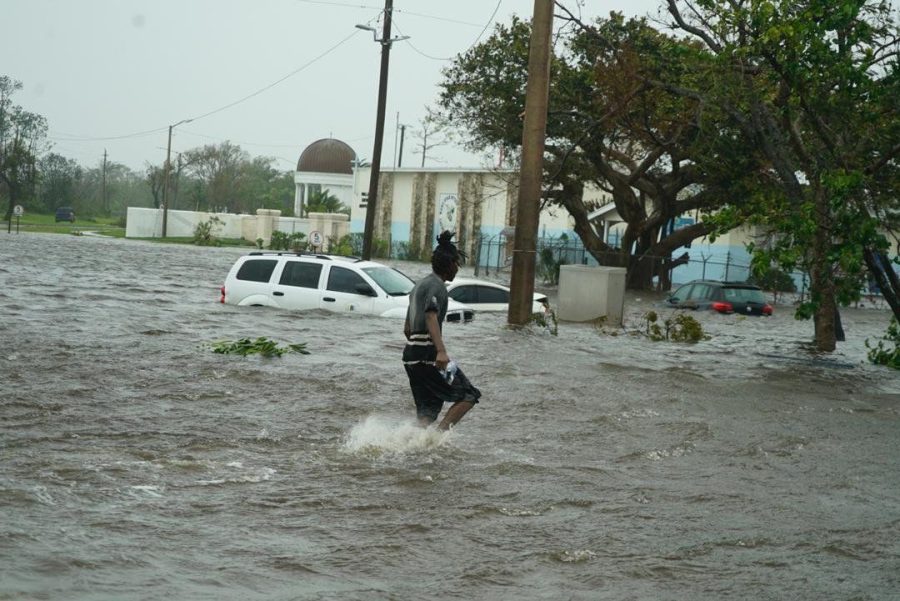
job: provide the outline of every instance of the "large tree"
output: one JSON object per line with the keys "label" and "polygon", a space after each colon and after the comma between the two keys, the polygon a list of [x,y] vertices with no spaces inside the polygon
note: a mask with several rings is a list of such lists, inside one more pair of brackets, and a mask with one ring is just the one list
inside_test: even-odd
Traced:
{"label": "large tree", "polygon": [[78,196],[84,171],[76,161],[55,153],[49,153],[39,160],[40,179],[38,200],[39,205],[33,209],[43,212],[51,212],[60,206],[70,206],[75,208],[76,214],[82,214]]}
{"label": "large tree", "polygon": [[[566,41],[553,59],[547,132],[545,183],[548,201],[565,208],[574,220],[574,228],[589,252],[602,264],[625,265],[629,268],[628,285],[632,288],[649,288],[655,274],[665,286],[673,251],[712,230],[705,221],[674,232],[669,227],[675,217],[690,211],[711,211],[734,199],[744,176],[733,176],[750,170],[737,152],[740,134],[722,127],[703,102],[661,93],[647,82],[646,73],[665,73],[668,79],[689,81],[695,76],[690,67],[700,48],[663,35],[641,20],[627,20],[615,14],[589,25],[568,14],[567,19],[574,24],[559,35]],[[445,72],[441,95],[445,119],[468,128],[470,148],[481,150],[499,146],[514,158],[520,146],[530,24],[515,18],[509,26],[499,25],[491,37],[457,58]],[[598,233],[588,215],[597,206],[585,201],[583,193],[586,181],[609,193],[627,227],[620,248],[611,248]]]}
{"label": "large tree", "polygon": [[857,298],[865,263],[877,277],[896,315],[900,315],[897,280],[886,256],[889,246],[883,227],[897,220],[897,159],[900,148],[900,82],[897,63],[900,50],[896,18],[890,2],[882,0],[666,0],[673,27],[701,42],[713,58],[700,81],[692,85],[656,78],[659,89],[719,107],[754,144],[754,149],[769,165],[761,176],[767,181],[744,213],[773,233],[773,246],[757,249],[759,261],[777,260],[785,267],[803,266],[811,276],[811,299],[799,308],[799,316],[814,316],[816,348],[827,352],[835,349],[837,304]]}
{"label": "large tree", "polygon": [[5,192],[8,200],[4,219],[10,219],[14,206],[27,197],[34,197],[37,180],[37,161],[47,135],[47,124],[43,116],[26,111],[20,106],[13,104],[12,97],[15,92],[21,89],[22,83],[7,76],[0,76],[0,193]]}
{"label": "large tree", "polygon": [[245,210],[246,199],[242,198],[239,188],[242,178],[242,165],[249,160],[249,155],[237,145],[227,141],[217,145],[207,145],[184,153],[187,170],[196,180],[191,191],[195,203],[194,210],[228,210],[232,212],[241,212]]}

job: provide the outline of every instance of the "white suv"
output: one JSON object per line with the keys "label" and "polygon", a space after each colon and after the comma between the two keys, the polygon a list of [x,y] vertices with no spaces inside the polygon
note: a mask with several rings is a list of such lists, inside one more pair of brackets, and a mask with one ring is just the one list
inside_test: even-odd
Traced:
{"label": "white suv", "polygon": [[[400,271],[373,261],[365,261],[354,257],[284,252],[253,252],[239,258],[230,270],[221,289],[221,302],[226,304],[264,306],[296,310],[321,309],[337,312],[355,312],[372,315],[405,318],[409,300],[409,294],[415,283]],[[470,321],[474,315],[474,310],[450,298],[446,320],[450,322]]]}

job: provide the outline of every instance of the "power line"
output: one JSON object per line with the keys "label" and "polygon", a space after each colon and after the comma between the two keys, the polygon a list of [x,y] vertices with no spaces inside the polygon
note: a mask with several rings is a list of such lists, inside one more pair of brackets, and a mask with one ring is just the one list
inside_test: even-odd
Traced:
{"label": "power line", "polygon": [[[502,3],[502,0],[498,0],[497,4],[492,14],[487,22],[483,27],[480,33],[477,37],[462,54],[469,51],[477,44],[493,22]],[[417,53],[426,58],[439,61],[448,61],[453,60],[454,57],[438,57],[430,55],[420,50],[408,40],[405,40],[406,44]],[[404,35],[403,31],[396,24],[396,19],[394,25],[400,34]]]}
{"label": "power line", "polygon": [[244,102],[272,88],[300,72],[304,70],[329,54],[345,43],[360,32],[355,29],[352,33],[336,44],[298,68],[272,83],[240,99],[221,107],[195,117],[190,118],[193,122],[220,112]]}
{"label": "power line", "polygon": [[[304,70],[331,53],[360,32],[355,29],[350,35],[304,64],[277,80],[240,99],[218,108],[190,119],[192,122],[223,111],[246,101],[272,88]],[[70,142],[85,142],[118,140],[139,137],[158,133],[167,130],[168,126],[117,136],[94,137],[80,136],[63,132],[56,132],[59,137],[47,136],[52,140]]]}
{"label": "power line", "polygon": [[[323,0],[296,0],[296,2],[344,8],[375,10],[382,13],[383,8],[379,6],[375,6],[360,4],[354,4],[342,2],[334,2]],[[460,20],[437,16],[424,13],[419,13],[398,8],[394,8],[392,12],[396,15],[397,13],[445,22],[459,24],[474,27],[479,27],[480,23],[473,23]]]}
{"label": "power line", "polygon": [[158,133],[167,129],[167,127],[163,127],[150,130],[117,136],[97,137],[87,137],[76,134],[72,134],[64,132],[56,132],[56,137],[52,136],[48,136],[49,139],[57,141],[70,142],[105,141],[125,139],[145,136]]}

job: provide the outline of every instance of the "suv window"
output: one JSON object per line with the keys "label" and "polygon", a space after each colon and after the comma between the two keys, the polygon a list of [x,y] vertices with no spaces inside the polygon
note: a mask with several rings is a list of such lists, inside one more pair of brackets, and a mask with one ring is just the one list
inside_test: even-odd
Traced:
{"label": "suv window", "polygon": [[236,278],[240,280],[259,282],[268,282],[277,264],[277,260],[271,259],[254,259],[245,261],[237,273]]}
{"label": "suv window", "polygon": [[692,299],[703,300],[708,300],[713,298],[716,288],[713,286],[706,284],[696,284],[692,293]]}
{"label": "suv window", "polygon": [[737,287],[733,288],[723,288],[724,295],[726,299],[730,301],[741,302],[754,302],[764,304],[766,301],[762,291],[756,288],[741,288]]}
{"label": "suv window", "polygon": [[322,268],[322,264],[297,261],[289,261],[285,264],[279,284],[283,285],[317,289]]}
{"label": "suv window", "polygon": [[362,277],[352,270],[336,266],[332,266],[329,273],[327,288],[330,291],[357,294],[361,294],[357,289],[357,284],[367,284]]}

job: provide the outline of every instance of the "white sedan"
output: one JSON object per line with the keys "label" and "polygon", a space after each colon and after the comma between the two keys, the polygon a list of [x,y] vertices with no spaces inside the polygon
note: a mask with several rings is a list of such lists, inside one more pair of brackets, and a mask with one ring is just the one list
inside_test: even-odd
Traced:
{"label": "white sedan", "polygon": [[[448,291],[451,299],[464,304],[478,311],[507,311],[510,297],[510,288],[499,284],[482,280],[462,278],[456,278],[451,282],[447,282]],[[546,295],[535,292],[532,304],[532,313],[543,313],[548,301]]]}

